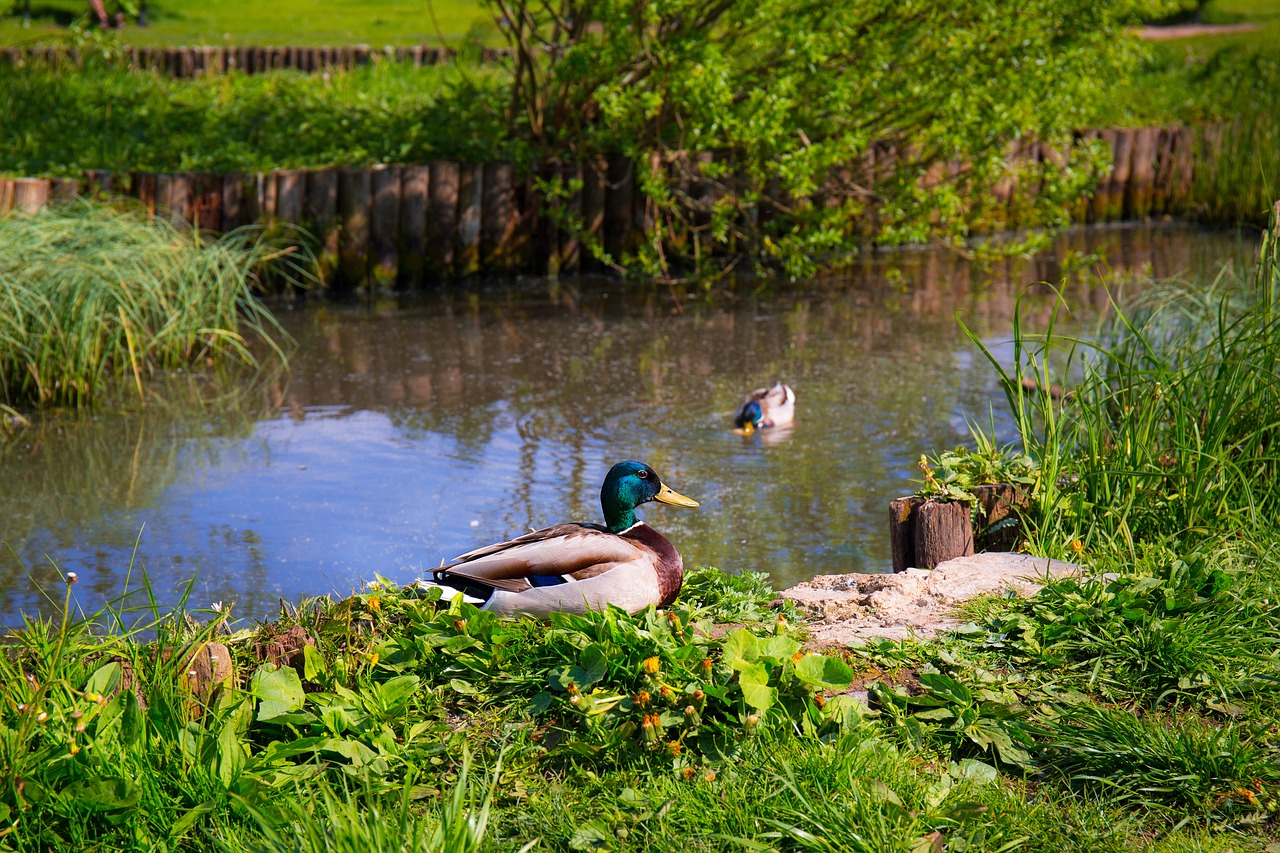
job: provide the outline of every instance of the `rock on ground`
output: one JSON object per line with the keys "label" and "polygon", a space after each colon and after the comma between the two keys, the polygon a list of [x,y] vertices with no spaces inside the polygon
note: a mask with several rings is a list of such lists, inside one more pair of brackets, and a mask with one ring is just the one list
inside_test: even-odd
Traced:
{"label": "rock on ground", "polygon": [[781,597],[791,601],[810,618],[810,644],[814,646],[838,646],[873,638],[904,639],[910,636],[925,640],[959,625],[953,613],[959,602],[982,595],[1003,594],[1010,590],[1025,597],[1041,589],[1043,579],[1078,573],[1081,569],[1075,564],[1022,554],[989,552],[942,562],[932,571],[911,569],[895,574],[851,574],[819,576],[783,591]]}

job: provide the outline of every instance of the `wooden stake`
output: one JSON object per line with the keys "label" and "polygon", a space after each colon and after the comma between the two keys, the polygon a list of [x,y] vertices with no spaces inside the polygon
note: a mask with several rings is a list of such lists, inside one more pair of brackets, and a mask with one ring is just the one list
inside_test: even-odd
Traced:
{"label": "wooden stake", "polygon": [[241,226],[250,221],[245,215],[244,204],[244,185],[245,177],[241,174],[227,174],[222,177],[221,196],[222,226],[225,231],[229,231]]}
{"label": "wooden stake", "polygon": [[303,205],[305,196],[306,174],[300,170],[281,170],[274,173],[275,187],[275,221],[295,225],[303,221]]}
{"label": "wooden stake", "polygon": [[973,555],[973,537],[969,504],[956,501],[924,501],[915,512],[914,529],[915,563],[917,568],[932,570],[940,563],[953,558]]}
{"label": "wooden stake", "polygon": [[457,253],[455,263],[455,272],[462,276],[473,275],[479,272],[479,260],[480,238],[483,192],[483,176],[484,170],[482,164],[463,164],[460,171],[457,240]]}
{"label": "wooden stake", "polygon": [[348,289],[363,285],[367,279],[369,234],[370,230],[371,172],[364,168],[345,168],[339,171],[338,214],[341,230],[339,252],[340,261],[337,282],[340,288]]}
{"label": "wooden stake", "polygon": [[511,246],[514,229],[518,218],[515,203],[514,176],[514,164],[509,162],[492,161],[484,165],[482,188],[481,231],[481,244],[480,253],[482,268],[490,272],[508,272],[514,268]]}
{"label": "wooden stake", "polygon": [[333,276],[338,264],[340,231],[337,220],[338,172],[334,169],[326,169],[307,173],[303,217],[304,224],[317,238],[317,263],[318,273],[322,281],[327,281]]}
{"label": "wooden stake", "polygon": [[460,165],[455,162],[438,162],[430,164],[427,244],[428,271],[438,277],[445,277],[453,271],[455,258],[455,246],[458,227],[459,199],[461,176]]}
{"label": "wooden stake", "polygon": [[385,287],[393,286],[398,278],[398,248],[401,170],[399,166],[379,165],[372,168],[371,252],[370,265],[373,282],[376,286]]}
{"label": "wooden stake", "polygon": [[190,217],[193,224],[197,229],[219,232],[223,231],[222,201],[223,180],[221,176],[206,174],[192,175],[192,191]]}
{"label": "wooden stake", "polygon": [[890,502],[890,536],[893,572],[900,572],[912,567],[915,561],[914,516],[919,506],[924,503],[924,498],[916,497],[904,497]]}
{"label": "wooden stake", "polygon": [[400,245],[398,287],[416,287],[422,284],[426,267],[426,242],[430,179],[430,167],[426,165],[411,165],[403,168],[401,175],[399,244]]}
{"label": "wooden stake", "polygon": [[12,209],[29,214],[38,213],[48,202],[51,189],[51,183],[48,179],[30,178],[16,178],[12,180],[13,196]]}

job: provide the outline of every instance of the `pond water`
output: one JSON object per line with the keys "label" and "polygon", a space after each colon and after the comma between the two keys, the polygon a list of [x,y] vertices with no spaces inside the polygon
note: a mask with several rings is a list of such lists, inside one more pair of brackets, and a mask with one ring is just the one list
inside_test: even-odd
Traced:
{"label": "pond water", "polygon": [[[956,313],[1000,353],[1019,292],[1035,281],[1061,281],[1064,258],[1097,268],[1209,279],[1225,260],[1239,264],[1253,251],[1248,237],[1162,227],[1074,231],[1044,257],[978,269],[943,251],[880,252],[843,278],[790,285],[741,284],[711,294],[603,280],[538,280],[443,290],[419,297],[347,305],[314,300],[279,313],[298,346],[289,372],[241,387],[181,393],[181,382],[144,408],[46,420],[0,446],[0,620],[13,625],[25,614],[58,612],[62,593],[59,570],[78,572],[77,602],[87,613],[147,580],[160,603],[176,602],[191,578],[189,607],[235,602],[236,616],[264,619],[301,595],[346,594],[376,573],[401,583],[470,548],[563,520],[600,521],[599,486],[610,464],[627,457],[648,461],[673,488],[702,502],[698,510],[647,504],[640,515],[677,545],[687,564],[767,572],[780,588],[820,573],[888,571],[887,502],[914,489],[919,456],[967,441],[969,420],[994,421],[1005,440],[1013,438],[993,372],[957,324]],[[742,437],[731,432],[730,415],[746,391],[780,377],[797,389],[797,425],[789,432]],[[1078,275],[1065,291],[1075,329],[1091,321],[1108,298],[1095,273]],[[1054,306],[1051,289],[1032,285],[1024,301],[1024,319],[1043,325]]]}

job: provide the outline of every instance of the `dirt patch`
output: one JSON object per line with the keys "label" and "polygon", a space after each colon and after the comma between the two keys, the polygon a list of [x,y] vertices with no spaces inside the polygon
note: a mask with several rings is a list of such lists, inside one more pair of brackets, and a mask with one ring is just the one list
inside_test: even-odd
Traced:
{"label": "dirt patch", "polygon": [[783,591],[780,596],[793,602],[810,620],[810,647],[823,648],[845,646],[874,638],[903,639],[910,637],[929,639],[958,625],[954,613],[958,603],[979,596],[1012,592],[1026,596],[1039,590],[1045,578],[1079,573],[1080,568],[1070,563],[1011,553],[984,553],[944,562],[932,571],[911,569],[895,574],[851,574],[820,576]]}
{"label": "dirt patch", "polygon": [[1208,36],[1248,32],[1259,29],[1260,25],[1255,23],[1218,24],[1217,25],[1199,24],[1159,26],[1149,26],[1138,28],[1137,33],[1141,39],[1151,41],[1160,41],[1181,39],[1202,36]]}

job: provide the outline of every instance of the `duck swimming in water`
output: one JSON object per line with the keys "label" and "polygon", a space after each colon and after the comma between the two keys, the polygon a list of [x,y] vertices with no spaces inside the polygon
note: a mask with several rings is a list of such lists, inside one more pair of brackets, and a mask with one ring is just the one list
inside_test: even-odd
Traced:
{"label": "duck swimming in water", "polygon": [[634,510],[643,503],[655,501],[678,506],[697,507],[699,503],[668,488],[649,465],[631,459],[612,466],[603,483],[600,496],[606,526],[587,523],[560,524],[469,552],[432,571],[432,580],[419,581],[422,587],[440,587],[446,600],[460,594],[481,609],[505,615],[522,614],[541,616],[554,612],[580,613],[614,604],[634,614],[650,605],[667,606],[673,602],[683,582],[683,563],[678,551],[658,532],[637,518]]}
{"label": "duck swimming in water", "polygon": [[780,381],[776,381],[772,386],[756,389],[749,394],[734,414],[734,427],[748,435],[755,430],[789,426],[793,424],[794,417],[795,395],[791,388]]}

